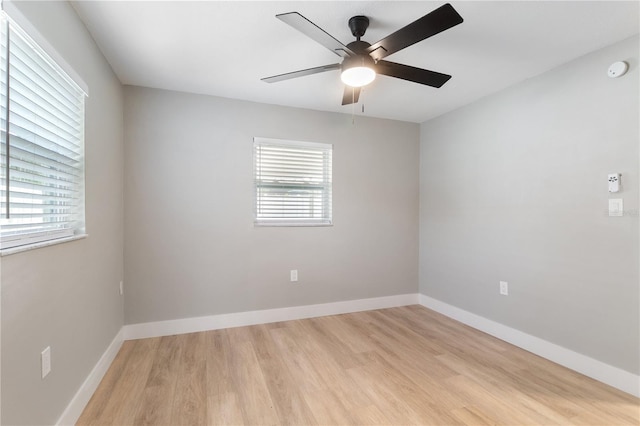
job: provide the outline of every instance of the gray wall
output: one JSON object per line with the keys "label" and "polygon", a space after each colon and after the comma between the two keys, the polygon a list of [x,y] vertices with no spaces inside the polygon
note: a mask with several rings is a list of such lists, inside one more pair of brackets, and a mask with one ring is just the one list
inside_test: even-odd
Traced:
{"label": "gray wall", "polygon": [[[549,72],[421,125],[420,208],[420,292],[429,296],[544,339],[636,374],[640,373],[638,188],[639,176],[639,105],[638,36],[585,56]],[[609,64],[624,59],[632,65],[629,73],[620,79],[609,79],[606,74]],[[610,196],[607,189],[607,173],[622,172],[623,192]],[[624,198],[625,217],[607,217],[608,198]],[[509,297],[499,296],[499,280],[509,282]]]}
{"label": "gray wall", "polygon": [[[65,2],[25,2],[17,4],[27,18],[88,84],[90,92],[86,105],[86,220],[89,237],[85,239],[7,256],[1,258],[2,310],[2,424],[51,424],[55,422],[123,324],[123,302],[117,288],[123,274],[123,110],[122,88],[86,30],[69,4]],[[52,373],[43,380],[40,376],[40,352],[50,344],[52,352]]]}
{"label": "gray wall", "polygon": [[[418,279],[418,196],[419,124],[358,117],[354,126],[349,115],[295,109],[220,98],[125,86],[125,324],[402,294],[416,292]],[[333,143],[333,227],[253,227],[253,197],[252,140],[254,136]],[[289,269],[299,269],[298,284],[289,282]]]}

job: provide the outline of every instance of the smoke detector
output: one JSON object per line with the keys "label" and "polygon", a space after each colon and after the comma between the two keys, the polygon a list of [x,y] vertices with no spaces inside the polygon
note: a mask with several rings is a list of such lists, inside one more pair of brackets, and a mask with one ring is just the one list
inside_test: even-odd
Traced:
{"label": "smoke detector", "polygon": [[617,78],[622,76],[628,71],[628,67],[629,67],[627,63],[623,61],[619,61],[614,63],[609,67],[608,72],[608,76],[611,78]]}

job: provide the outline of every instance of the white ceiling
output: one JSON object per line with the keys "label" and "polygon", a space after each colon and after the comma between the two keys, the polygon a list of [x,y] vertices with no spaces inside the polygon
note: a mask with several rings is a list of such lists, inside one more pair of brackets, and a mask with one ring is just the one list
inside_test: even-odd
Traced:
{"label": "white ceiling", "polygon": [[[264,77],[339,62],[339,57],[276,18],[275,14],[297,11],[345,44],[354,40],[347,26],[349,17],[362,14],[369,17],[371,24],[363,40],[373,43],[440,6],[444,1],[342,1],[338,2],[316,1],[279,2],[213,1],[188,2],[184,1],[80,1],[73,4],[122,83],[327,111],[352,113],[352,106],[341,106],[342,87],[338,70],[271,84],[259,80]],[[464,19],[462,24],[389,56],[389,60],[449,74],[454,78],[438,89],[380,75],[364,92],[361,97],[366,115],[415,122],[422,122],[558,66],[580,56],[639,33],[639,3],[635,1],[620,2],[604,1],[459,2],[453,0],[453,5]],[[362,114],[360,104],[354,112]],[[603,64],[603,74],[609,64]]]}

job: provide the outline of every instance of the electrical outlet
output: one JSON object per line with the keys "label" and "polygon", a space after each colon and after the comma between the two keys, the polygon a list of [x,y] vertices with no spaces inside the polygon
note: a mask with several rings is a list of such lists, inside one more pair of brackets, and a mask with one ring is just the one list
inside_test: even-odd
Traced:
{"label": "electrical outlet", "polygon": [[122,295],[123,295],[123,281],[120,281],[119,286],[119,294]]}
{"label": "electrical outlet", "polygon": [[508,282],[502,281],[500,281],[500,294],[505,296],[508,295]]}
{"label": "electrical outlet", "polygon": [[49,345],[48,347],[44,349],[41,353],[41,373],[43,380],[51,371],[51,349]]}
{"label": "electrical outlet", "polygon": [[290,273],[290,281],[293,282],[297,282],[298,280],[298,270],[291,270]]}

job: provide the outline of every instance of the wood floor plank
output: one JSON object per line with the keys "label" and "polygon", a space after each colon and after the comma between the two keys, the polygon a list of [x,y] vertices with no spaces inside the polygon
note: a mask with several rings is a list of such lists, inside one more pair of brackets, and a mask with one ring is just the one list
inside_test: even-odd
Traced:
{"label": "wood floor plank", "polygon": [[206,423],[207,416],[206,389],[206,355],[205,351],[206,333],[191,333],[177,336],[180,340],[180,345],[183,349],[180,356],[178,377],[176,383],[170,425],[202,425]]}
{"label": "wood floor plank", "polygon": [[298,381],[298,385],[305,391],[314,391],[326,389],[327,385],[323,379],[321,374],[313,363],[305,353],[296,340],[293,332],[288,327],[271,330],[271,335],[282,356],[282,358],[290,372],[297,377],[303,379]]}
{"label": "wood floor plank", "polygon": [[542,416],[532,415],[519,407],[511,404],[506,401],[504,403],[497,397],[491,394],[473,379],[461,375],[446,380],[454,390],[464,396],[470,401],[470,405],[478,406],[482,411],[490,413],[492,417],[496,419],[497,424],[512,425],[534,425],[547,424],[547,419]]}
{"label": "wood floor plank", "polygon": [[365,424],[365,422],[361,421],[355,412],[360,411],[360,406],[353,408],[347,408],[345,405],[346,396],[340,394],[331,390],[322,390],[304,393],[304,397],[314,416],[319,425],[342,425]]}
{"label": "wood floor plank", "polygon": [[109,369],[109,374],[106,374],[90,400],[87,406],[79,418],[76,424],[83,425],[91,425],[100,423],[99,419],[103,417],[104,410],[110,401],[112,390],[121,379],[122,373],[125,369],[128,360],[136,343],[135,341],[124,341],[119,351]]}
{"label": "wood floor plank", "polygon": [[180,357],[184,348],[178,336],[167,336],[160,339],[159,345],[149,373],[144,391],[140,403],[140,407],[134,423],[138,425],[158,425],[170,423],[173,405],[172,404],[175,394],[175,387],[178,377],[178,372],[180,368]]}
{"label": "wood floor plank", "polygon": [[314,368],[319,374],[324,385],[323,387],[341,399],[343,405],[349,410],[356,410],[370,405],[371,401],[362,388],[347,374],[341,364],[341,359],[352,358],[346,365],[363,365],[366,361],[366,357],[359,353],[350,353],[346,345],[337,353],[324,344],[324,335],[318,335],[317,330],[309,327],[307,321],[290,322],[290,331],[306,357],[308,357]]}
{"label": "wood floor plank", "polygon": [[531,387],[524,381],[515,380],[504,370],[500,371],[492,370],[484,361],[470,360],[464,360],[452,354],[447,354],[436,357],[460,372],[463,376],[471,379],[482,387],[487,393],[498,399],[515,401],[522,411],[542,424],[562,424],[568,422],[568,417],[562,414],[563,410],[558,410],[555,404],[546,404],[536,393],[536,389]]}
{"label": "wood floor plank", "polygon": [[229,329],[227,331],[231,348],[231,373],[242,414],[244,424],[257,425],[276,425],[281,423],[278,417],[261,369],[257,360],[252,342],[245,339],[245,330]]}
{"label": "wood floor plank", "polygon": [[317,423],[314,416],[305,399],[303,393],[290,372],[271,336],[270,331],[282,329],[286,327],[272,328],[270,329],[264,326],[256,326],[251,329],[255,348],[259,363],[265,377],[272,378],[266,382],[281,424],[301,425],[299,424],[309,425]]}
{"label": "wood floor plank", "polygon": [[[614,414],[613,419],[605,423],[616,424],[621,421],[625,424],[640,424],[640,406],[637,398],[546,360],[535,356],[536,367],[524,370],[519,373],[519,378],[545,391],[544,395],[553,400],[549,404],[578,406],[580,408],[572,412],[598,412],[600,416]],[[543,395],[540,390],[535,395]],[[562,380],[557,379],[562,376]]]}
{"label": "wood floor plank", "polygon": [[370,332],[377,336],[378,341],[385,341],[389,343],[393,346],[400,344],[405,347],[409,347],[418,352],[425,355],[439,355],[445,353],[445,350],[439,345],[435,339],[425,339],[419,334],[404,326],[382,312],[378,311],[364,312],[362,316],[370,318],[369,322]]}
{"label": "wood floor plank", "polygon": [[351,424],[372,425],[389,425],[393,424],[379,406],[375,405],[368,405],[368,406],[357,409],[354,414],[356,415],[358,420]]}
{"label": "wood floor plank", "polygon": [[[409,376],[402,366],[388,360],[376,352],[369,352],[371,362],[365,366],[358,368],[368,376],[368,382],[366,376],[359,376],[358,383],[369,383],[370,388],[378,388],[378,394],[384,394],[383,398],[389,401],[394,401],[395,409],[391,410],[394,414],[404,413],[405,418],[391,418],[393,424],[409,423],[414,424],[456,424],[455,418],[450,413],[450,406],[442,404],[442,399],[426,398],[423,389],[418,383],[420,379],[414,376]],[[457,408],[463,405],[458,401],[453,406]],[[385,410],[385,415],[390,416]]]}
{"label": "wood floor plank", "polygon": [[239,399],[236,393],[219,394],[214,397],[208,397],[207,402],[207,420],[206,424],[211,425],[239,425],[244,423],[242,412]]}
{"label": "wood floor plank", "polygon": [[[154,360],[160,338],[152,338],[133,341],[133,347],[120,377],[108,391],[111,396],[101,415],[89,424],[97,425],[108,425],[129,424],[133,423],[138,411],[150,369]],[[113,373],[111,367],[107,374]]]}
{"label": "wood floor plank", "polygon": [[452,413],[454,417],[459,420],[465,425],[493,425],[497,424],[497,421],[489,415],[478,408],[474,405],[470,405],[459,409],[453,410]]}
{"label": "wood floor plank", "polygon": [[307,328],[310,333],[314,333],[315,340],[324,347],[332,354],[332,358],[338,362],[341,367],[345,369],[361,365],[361,360],[345,345],[342,342],[339,338],[335,336],[322,320],[322,318],[312,318],[307,320],[303,321],[303,327]]}
{"label": "wood floor plank", "polygon": [[231,346],[227,332],[223,330],[217,330],[204,333],[205,337],[206,378],[207,398],[207,425],[220,425],[243,424],[243,417],[237,390],[233,383],[232,372]]}
{"label": "wood floor plank", "polygon": [[437,360],[435,356],[445,352],[435,349],[433,344],[425,344],[424,339],[412,332],[401,328],[391,322],[385,316],[378,316],[372,313],[372,317],[376,318],[376,323],[371,325],[373,331],[371,336],[376,343],[377,348],[383,351],[396,362],[403,363],[403,366],[411,370],[411,375],[423,375],[427,381],[440,380],[448,378],[459,374]]}
{"label": "wood floor plank", "polygon": [[319,318],[319,322],[325,327],[352,353],[356,354],[358,353],[369,352],[375,349],[370,340],[365,334],[361,333],[355,332],[351,324],[354,314],[347,314],[339,316],[330,316]]}
{"label": "wood floor plank", "polygon": [[406,353],[411,355],[405,357],[403,353],[404,348],[400,345],[390,348],[382,339],[379,343],[381,348],[385,349],[384,354],[381,358],[387,360],[395,366],[403,374],[412,379],[420,389],[421,396],[431,404],[441,409],[454,410],[465,406],[466,401],[457,394],[448,390],[444,384],[446,379],[458,374],[439,361],[436,357],[429,355],[420,356],[409,349]]}
{"label": "wood floor plank", "polygon": [[79,425],[371,425],[410,424],[433,425],[521,425],[574,424],[612,426],[640,424],[640,400],[420,306],[408,306],[381,310],[125,342],[79,420]]}

